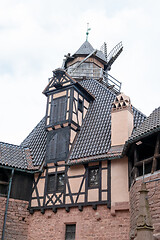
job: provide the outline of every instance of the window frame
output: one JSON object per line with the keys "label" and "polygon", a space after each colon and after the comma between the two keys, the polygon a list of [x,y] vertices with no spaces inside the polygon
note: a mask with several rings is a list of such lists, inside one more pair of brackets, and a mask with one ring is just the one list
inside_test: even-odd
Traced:
{"label": "window frame", "polygon": [[72,226],[74,226],[74,233],[73,231],[74,235],[74,239],[73,240],[77,239],[76,238],[76,223],[71,223],[67,224],[66,222],[65,227],[65,240],[69,240],[67,237],[67,233],[71,233],[68,231],[67,232],[67,227]]}
{"label": "window frame", "polygon": [[[48,173],[47,180],[47,194],[50,194],[56,192],[64,192],[65,186],[65,171],[57,171],[59,172],[52,173]],[[58,175],[61,175],[59,174],[64,174],[64,180],[63,178],[64,184],[63,189],[58,188]],[[54,176],[54,185],[52,189],[50,191],[49,186],[49,180],[48,182],[49,176]]]}
{"label": "window frame", "polygon": [[[56,181],[57,179],[56,184],[56,191],[59,192],[63,192],[65,187],[65,172],[63,171],[59,172],[57,172],[57,176]],[[60,175],[64,174],[63,182],[64,184],[63,183],[63,188],[61,189],[59,188],[58,190],[59,185],[58,184],[58,175],[62,174]]]}
{"label": "window frame", "polygon": [[[56,174],[54,173],[49,173],[47,177],[47,193],[53,193],[55,190],[55,185],[56,185],[55,183],[52,190],[51,187],[52,186],[49,186],[50,181],[49,183],[49,177],[54,176],[54,182],[56,182]],[[50,189],[51,189],[51,190],[50,191]]]}
{"label": "window frame", "polygon": [[[88,189],[92,189],[99,188],[100,184],[100,169],[99,165],[94,165],[96,166],[89,166],[88,169]],[[98,175],[97,173],[98,177],[98,184],[96,185],[90,185],[90,171],[92,170],[96,170],[94,169],[98,169]]]}

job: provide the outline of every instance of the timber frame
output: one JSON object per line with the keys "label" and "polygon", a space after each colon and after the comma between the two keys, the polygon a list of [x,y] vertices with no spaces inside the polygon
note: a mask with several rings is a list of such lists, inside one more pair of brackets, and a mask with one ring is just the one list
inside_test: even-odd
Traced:
{"label": "timber frame", "polygon": [[[43,173],[39,173],[33,183],[32,192],[32,196],[30,200],[28,208],[31,214],[36,210],[41,210],[41,213],[45,213],[45,209],[51,209],[56,213],[58,208],[65,208],[67,212],[72,207],[78,207],[79,210],[82,211],[84,206],[91,206],[95,209],[97,209],[97,205],[107,205],[108,208],[110,208],[111,202],[111,179],[110,181],[111,174],[110,161],[105,160],[100,161],[93,164],[89,163],[77,166],[78,167],[84,168],[84,173],[76,175],[70,174],[71,170],[69,166],[66,165],[63,161],[53,165],[49,165],[45,168]],[[64,189],[60,191],[56,191],[56,189],[51,193],[47,191],[47,183],[49,174],[54,174],[56,175],[63,172],[65,173],[64,185]],[[95,167],[99,167],[99,184],[97,188],[92,188],[88,187],[88,174],[89,168]],[[94,201],[90,201],[89,196],[91,190],[96,190],[97,195],[97,199]],[[77,189],[78,191],[73,192],[73,186],[74,182],[79,182],[80,183]],[[41,184],[41,181],[45,183],[43,185],[44,189],[38,187],[38,184]],[[102,185],[105,178],[107,186],[105,189]],[[37,202],[33,206],[33,202]],[[104,199],[103,195],[107,196]],[[102,173],[104,178],[102,180]],[[43,192],[43,194],[40,193]],[[104,164],[105,161],[105,166]]]}

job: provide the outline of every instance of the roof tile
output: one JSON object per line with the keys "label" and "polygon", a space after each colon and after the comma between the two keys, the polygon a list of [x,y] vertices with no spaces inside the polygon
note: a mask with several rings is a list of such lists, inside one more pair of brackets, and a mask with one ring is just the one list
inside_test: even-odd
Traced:
{"label": "roof tile", "polygon": [[135,129],[134,130],[131,136],[128,141],[128,142],[133,141],[139,137],[141,137],[145,135],[146,133],[150,132],[150,134],[155,130],[160,128],[160,107],[156,109],[140,124],[139,122],[139,126]]}
{"label": "roof tile", "polygon": [[0,142],[0,164],[7,166],[12,167],[23,169],[33,169],[32,160],[29,150],[30,149],[26,149],[20,146],[15,145],[2,142]]}
{"label": "roof tile", "polygon": [[[86,159],[85,158],[101,154],[106,154],[110,148],[111,144],[111,110],[112,104],[117,94],[114,93],[105,86],[93,79],[88,80],[84,80],[81,82],[82,86],[89,90],[95,97],[95,99],[92,104],[90,104],[89,108],[74,145],[68,161],[69,164],[73,164],[73,163],[77,158],[80,163],[80,158]],[[145,116],[135,108],[133,106],[134,118],[134,127],[137,127],[145,118]],[[82,152],[79,151],[81,148]]]}

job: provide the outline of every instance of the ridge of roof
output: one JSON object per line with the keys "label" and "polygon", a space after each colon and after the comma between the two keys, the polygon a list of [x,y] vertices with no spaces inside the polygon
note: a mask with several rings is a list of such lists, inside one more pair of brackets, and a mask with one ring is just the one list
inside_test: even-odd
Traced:
{"label": "ridge of roof", "polygon": [[22,146],[15,144],[5,142],[1,141],[0,140],[0,144],[2,144],[12,146],[14,147],[23,148]]}

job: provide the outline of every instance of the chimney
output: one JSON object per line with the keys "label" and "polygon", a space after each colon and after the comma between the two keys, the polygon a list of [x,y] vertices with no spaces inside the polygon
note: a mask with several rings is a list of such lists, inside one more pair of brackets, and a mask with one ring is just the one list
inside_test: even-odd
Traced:
{"label": "chimney", "polygon": [[111,146],[114,146],[123,145],[128,138],[129,138],[132,132],[133,128],[133,114],[131,102],[129,97],[122,93],[118,95],[114,101],[112,106],[111,119]]}

